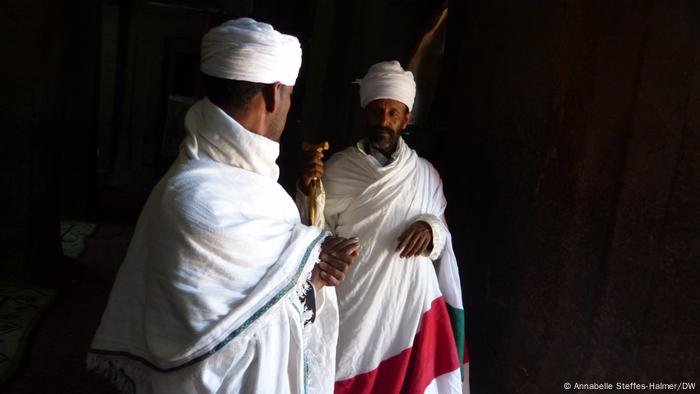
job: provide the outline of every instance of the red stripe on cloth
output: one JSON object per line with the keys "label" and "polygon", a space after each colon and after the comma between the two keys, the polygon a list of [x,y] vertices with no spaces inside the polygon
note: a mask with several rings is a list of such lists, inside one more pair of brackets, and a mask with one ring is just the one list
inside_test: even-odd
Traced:
{"label": "red stripe on cloth", "polygon": [[432,380],[443,374],[461,368],[448,312],[445,304],[444,297],[440,297],[432,301],[430,309],[423,314],[420,329],[414,338],[413,346],[392,357],[382,361],[376,369],[335,383],[335,394],[404,393],[422,393]]}
{"label": "red stripe on cloth", "polygon": [[466,339],[464,343],[463,358],[463,363],[465,364],[469,362],[470,361],[468,348]]}

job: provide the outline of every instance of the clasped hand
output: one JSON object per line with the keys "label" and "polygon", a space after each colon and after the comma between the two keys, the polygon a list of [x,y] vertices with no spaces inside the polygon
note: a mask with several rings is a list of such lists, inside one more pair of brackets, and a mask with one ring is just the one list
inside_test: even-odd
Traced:
{"label": "clasped hand", "polygon": [[345,279],[346,273],[354,258],[358,255],[360,244],[358,237],[348,238],[329,236],[323,242],[319,256],[320,260],[319,264],[315,267],[312,276],[314,285],[317,289],[325,285],[332,286],[337,286]]}

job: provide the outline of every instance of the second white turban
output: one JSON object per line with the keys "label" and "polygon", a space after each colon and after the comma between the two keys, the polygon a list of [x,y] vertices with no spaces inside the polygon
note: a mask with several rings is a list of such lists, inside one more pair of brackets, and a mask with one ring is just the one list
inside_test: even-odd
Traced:
{"label": "second white turban", "polygon": [[404,103],[411,112],[416,92],[416,85],[412,73],[403,69],[398,61],[384,61],[371,66],[364,78],[354,81],[360,85],[360,101],[363,108],[372,101],[379,99],[392,99]]}

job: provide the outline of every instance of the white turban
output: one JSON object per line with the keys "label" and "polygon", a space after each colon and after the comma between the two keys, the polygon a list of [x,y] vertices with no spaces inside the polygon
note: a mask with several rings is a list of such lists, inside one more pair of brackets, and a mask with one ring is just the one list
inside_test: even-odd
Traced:
{"label": "white turban", "polygon": [[208,31],[202,39],[201,58],[201,71],[207,75],[220,78],[270,84],[277,82],[290,86],[294,85],[300,68],[302,51],[299,42],[296,37],[279,33],[269,24],[258,22],[250,18],[241,18],[230,20]]}
{"label": "white turban", "polygon": [[403,69],[398,61],[386,61],[372,65],[363,79],[354,81],[360,85],[360,90],[361,106],[364,107],[371,102],[377,99],[392,99],[404,103],[411,112],[413,106],[416,90],[416,85],[412,73]]}

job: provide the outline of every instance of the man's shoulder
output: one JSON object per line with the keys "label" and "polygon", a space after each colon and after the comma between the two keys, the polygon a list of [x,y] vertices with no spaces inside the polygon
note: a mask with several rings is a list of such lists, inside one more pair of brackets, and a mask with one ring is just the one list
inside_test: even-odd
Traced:
{"label": "man's shoulder", "polygon": [[252,172],[214,162],[210,163],[184,163],[181,167],[173,168],[162,180],[153,193],[160,194],[163,204],[176,211],[194,211],[206,216],[219,214],[223,211],[229,212],[254,209],[258,206],[276,206],[286,202],[290,198],[281,186],[271,179]]}
{"label": "man's shoulder", "polygon": [[336,152],[330,156],[329,161],[352,160],[358,154],[359,150],[356,145],[351,145],[341,150]]}
{"label": "man's shoulder", "polygon": [[221,189],[230,191],[232,187],[236,190],[243,192],[247,190],[258,190],[262,188],[272,189],[276,192],[284,191],[279,184],[272,179],[254,172],[212,161],[192,160],[172,168],[162,181],[166,182],[168,190],[181,193],[191,193],[195,191],[212,192],[218,193]]}
{"label": "man's shoulder", "polygon": [[173,168],[168,172],[161,181],[163,184],[164,192],[170,195],[185,199],[187,201],[199,196],[218,193],[220,189],[225,187],[226,183],[226,179],[230,177],[227,170],[224,165],[214,162],[210,163],[198,161],[189,161]]}
{"label": "man's shoulder", "polygon": [[434,165],[433,165],[431,161],[430,161],[426,158],[417,155],[417,158],[420,163],[436,173],[438,172]]}
{"label": "man's shoulder", "polygon": [[438,170],[436,168],[428,159],[418,155],[418,154],[414,149],[413,151],[415,155],[418,166],[423,167],[428,175],[429,176],[436,179],[441,182],[441,177]]}
{"label": "man's shoulder", "polygon": [[339,168],[343,168],[352,163],[362,158],[361,153],[357,147],[352,145],[331,155],[325,165],[327,171],[333,172]]}
{"label": "man's shoulder", "polygon": [[215,179],[211,174],[196,173],[192,178],[178,173],[153,190],[143,214],[158,219],[150,222],[167,223],[184,232],[198,235],[218,233],[255,221],[264,220],[279,222],[293,222],[298,219],[298,213],[292,199],[283,189],[279,190],[241,182],[233,183]]}

